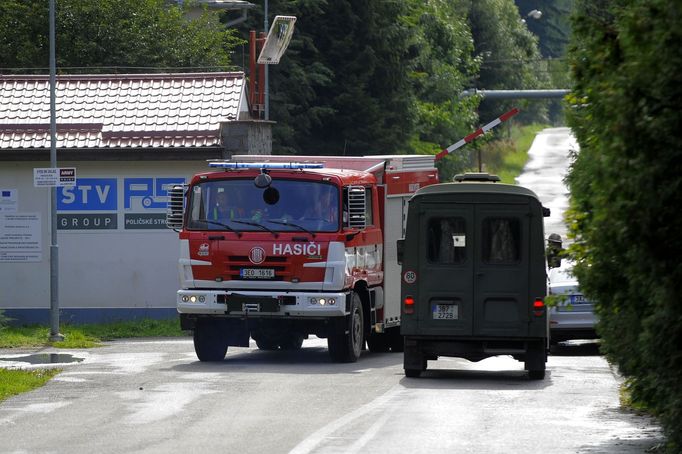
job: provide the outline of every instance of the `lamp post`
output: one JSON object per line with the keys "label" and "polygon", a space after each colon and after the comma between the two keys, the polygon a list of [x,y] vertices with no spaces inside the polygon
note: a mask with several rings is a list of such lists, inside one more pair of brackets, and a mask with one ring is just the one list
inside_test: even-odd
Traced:
{"label": "lamp post", "polygon": [[[50,205],[51,235],[50,258],[50,312],[51,328],[49,340],[53,342],[63,340],[64,336],[59,333],[59,324],[58,270],[57,214],[56,209],[57,200],[56,187],[52,186],[50,189]],[[52,168],[57,168],[56,149],[56,91],[55,24],[55,0],[49,0],[49,59],[50,73],[49,77],[50,93],[50,159]]]}
{"label": "lamp post", "polygon": [[[269,65],[264,65],[264,120],[269,120]],[[264,0],[264,32],[268,33],[269,28],[268,17],[268,0]]]}

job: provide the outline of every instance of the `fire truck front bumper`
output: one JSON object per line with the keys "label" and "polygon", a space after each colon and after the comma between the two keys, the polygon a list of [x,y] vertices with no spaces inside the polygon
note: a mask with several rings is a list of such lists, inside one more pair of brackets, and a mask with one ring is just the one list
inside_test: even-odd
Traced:
{"label": "fire truck front bumper", "polygon": [[266,292],[240,291],[229,292],[223,291],[199,290],[180,290],[177,294],[177,309],[180,314],[209,314],[239,316],[288,317],[328,317],[345,316],[350,312],[347,307],[348,293],[342,292],[335,293],[329,292],[322,293],[314,292],[287,292],[276,294]]}

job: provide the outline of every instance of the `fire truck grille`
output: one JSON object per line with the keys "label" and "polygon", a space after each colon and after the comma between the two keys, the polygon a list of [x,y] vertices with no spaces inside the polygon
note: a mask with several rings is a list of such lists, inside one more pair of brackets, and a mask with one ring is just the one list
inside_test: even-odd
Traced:
{"label": "fire truck grille", "polygon": [[[259,265],[263,266],[267,263],[286,263],[288,257],[282,256],[273,256],[271,257],[267,257],[266,261]],[[228,256],[228,260],[231,262],[241,262],[245,264],[252,264],[247,256]]]}
{"label": "fire truck grille", "polygon": [[274,276],[268,277],[263,276],[256,279],[271,281],[284,281],[290,279],[291,272],[287,271],[287,257],[268,257],[264,262],[254,265],[247,256],[228,256],[228,260],[224,265],[230,280],[251,280],[255,279],[242,277],[242,269],[257,270],[257,269],[270,270],[274,270]]}

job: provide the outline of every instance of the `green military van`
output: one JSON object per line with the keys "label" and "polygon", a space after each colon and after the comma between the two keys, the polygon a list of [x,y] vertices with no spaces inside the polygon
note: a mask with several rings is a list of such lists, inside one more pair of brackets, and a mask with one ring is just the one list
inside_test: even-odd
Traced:
{"label": "green military van", "polygon": [[546,277],[543,218],[550,211],[543,207],[535,193],[524,187],[499,183],[498,176],[484,174],[466,174],[456,176],[455,182],[432,185],[421,189],[410,199],[404,239],[398,241],[398,258],[402,265],[402,299],[401,332],[404,336],[404,368],[406,377],[417,377],[426,369],[428,360],[435,360],[440,356],[461,357],[475,362],[496,355],[511,355],[519,361],[523,361],[531,379],[544,379],[548,344],[548,321],[544,298],[546,294]]}

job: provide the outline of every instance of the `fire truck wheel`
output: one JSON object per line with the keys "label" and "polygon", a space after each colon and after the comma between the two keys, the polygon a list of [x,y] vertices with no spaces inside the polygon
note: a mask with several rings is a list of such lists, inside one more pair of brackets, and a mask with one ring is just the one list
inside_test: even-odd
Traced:
{"label": "fire truck wheel", "polygon": [[360,297],[354,292],[351,297],[351,305],[350,312],[347,323],[347,333],[335,334],[329,336],[328,341],[328,346],[330,355],[335,362],[356,362],[360,356],[364,342],[364,323],[362,306]]}
{"label": "fire truck wheel", "polygon": [[260,340],[256,340],[256,344],[258,348],[258,349],[268,351],[278,350],[278,343],[268,339],[267,340],[263,339],[258,339]]}
{"label": "fire truck wheel", "polygon": [[284,337],[279,343],[280,348],[283,350],[293,351],[301,349],[304,339],[302,335],[298,334],[289,334]]}
{"label": "fire truck wheel", "polygon": [[193,336],[195,352],[200,361],[222,361],[226,354],[228,347],[225,339],[219,325],[209,320],[207,320],[197,324],[194,330]]}
{"label": "fire truck wheel", "polygon": [[368,346],[370,352],[377,353],[383,353],[388,352],[390,348],[389,343],[388,334],[384,333],[376,333],[372,332],[367,338],[367,342]]}
{"label": "fire truck wheel", "polygon": [[404,337],[400,333],[400,328],[392,328],[389,335],[391,352],[398,353],[404,352]]}

